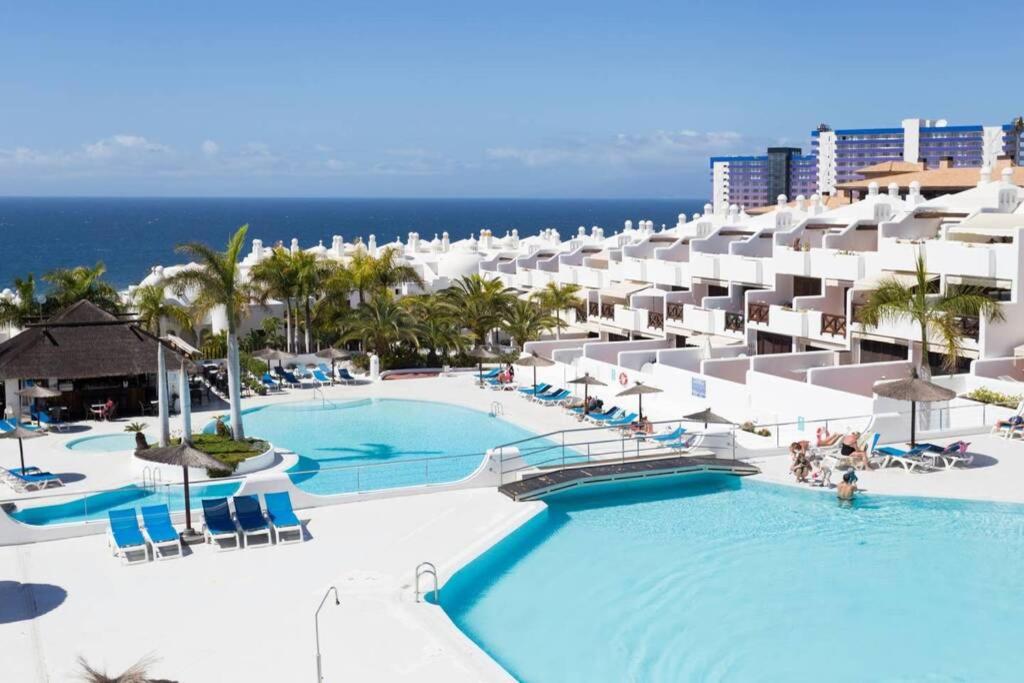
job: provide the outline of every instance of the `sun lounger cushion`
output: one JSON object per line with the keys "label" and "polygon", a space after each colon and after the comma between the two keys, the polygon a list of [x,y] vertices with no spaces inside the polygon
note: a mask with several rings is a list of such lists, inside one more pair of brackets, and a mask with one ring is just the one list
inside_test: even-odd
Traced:
{"label": "sun lounger cushion", "polygon": [[116,545],[121,548],[145,545],[145,540],[139,527],[135,510],[108,510],[111,531]]}
{"label": "sun lounger cushion", "polygon": [[178,534],[171,521],[169,511],[166,505],[157,505],[155,506],[145,506],[141,508],[142,515],[145,528],[151,540],[155,543],[164,543],[178,540]]}
{"label": "sun lounger cushion", "polygon": [[209,532],[213,534],[221,534],[236,533],[236,526],[231,518],[227,498],[215,498],[213,499],[203,499],[202,502],[204,514],[204,522]]}
{"label": "sun lounger cushion", "polygon": [[267,525],[260,506],[258,499],[255,495],[234,496],[236,517],[240,526],[246,531],[252,531],[266,529]]}
{"label": "sun lounger cushion", "polygon": [[293,510],[288,492],[280,492],[268,493],[264,496],[267,510],[267,514],[272,523],[278,527],[297,527],[300,523]]}

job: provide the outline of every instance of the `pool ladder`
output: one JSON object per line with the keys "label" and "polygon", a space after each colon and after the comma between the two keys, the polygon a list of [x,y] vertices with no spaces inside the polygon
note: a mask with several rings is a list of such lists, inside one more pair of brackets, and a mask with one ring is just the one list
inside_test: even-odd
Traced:
{"label": "pool ladder", "polygon": [[502,402],[496,401],[492,401],[489,413],[491,417],[496,417],[500,415],[504,415],[503,406]]}
{"label": "pool ladder", "polygon": [[326,398],[326,396],[321,387],[313,387],[313,393],[314,397],[319,396],[321,400],[322,407],[330,406],[331,408],[336,407],[336,404],[332,401]]}
{"label": "pool ladder", "polygon": [[427,562],[422,562],[416,567],[415,574],[415,599],[417,603],[421,602],[421,596],[425,594],[420,589],[420,579],[424,576],[428,576],[432,577],[433,587],[432,591],[434,599],[434,603],[438,604],[438,580],[436,567],[433,563]]}
{"label": "pool ladder", "polygon": [[159,486],[163,484],[162,477],[162,473],[159,468],[146,466],[143,470],[142,475],[142,488],[145,490],[149,490],[155,493],[159,482]]}

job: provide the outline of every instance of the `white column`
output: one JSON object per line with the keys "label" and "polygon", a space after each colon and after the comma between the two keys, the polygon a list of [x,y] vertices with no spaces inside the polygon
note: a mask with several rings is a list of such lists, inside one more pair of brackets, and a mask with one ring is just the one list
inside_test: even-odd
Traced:
{"label": "white column", "polygon": [[158,404],[160,429],[159,438],[159,446],[166,447],[169,443],[169,407],[166,366],[165,350],[163,344],[159,342],[158,347]]}
{"label": "white column", "polygon": [[183,355],[182,358],[179,379],[180,406],[182,421],[182,443],[191,443],[191,415],[190,388],[187,369],[187,361]]}

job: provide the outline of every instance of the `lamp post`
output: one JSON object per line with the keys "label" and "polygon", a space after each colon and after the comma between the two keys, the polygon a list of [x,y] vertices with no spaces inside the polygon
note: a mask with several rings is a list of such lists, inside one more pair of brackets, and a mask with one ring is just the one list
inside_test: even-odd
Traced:
{"label": "lamp post", "polygon": [[315,613],[315,627],[316,651],[317,683],[321,683],[323,680],[321,662],[321,658],[319,634],[319,614],[329,595],[333,592],[335,599],[335,605],[341,605],[336,587],[331,585],[325,593],[323,598]]}

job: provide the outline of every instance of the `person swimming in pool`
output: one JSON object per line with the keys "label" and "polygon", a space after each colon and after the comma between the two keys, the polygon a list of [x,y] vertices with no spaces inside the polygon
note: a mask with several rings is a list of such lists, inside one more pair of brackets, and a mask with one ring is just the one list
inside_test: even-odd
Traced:
{"label": "person swimming in pool", "polygon": [[855,472],[851,470],[844,473],[842,481],[837,487],[837,496],[840,501],[853,501],[857,490],[857,484],[858,478]]}

